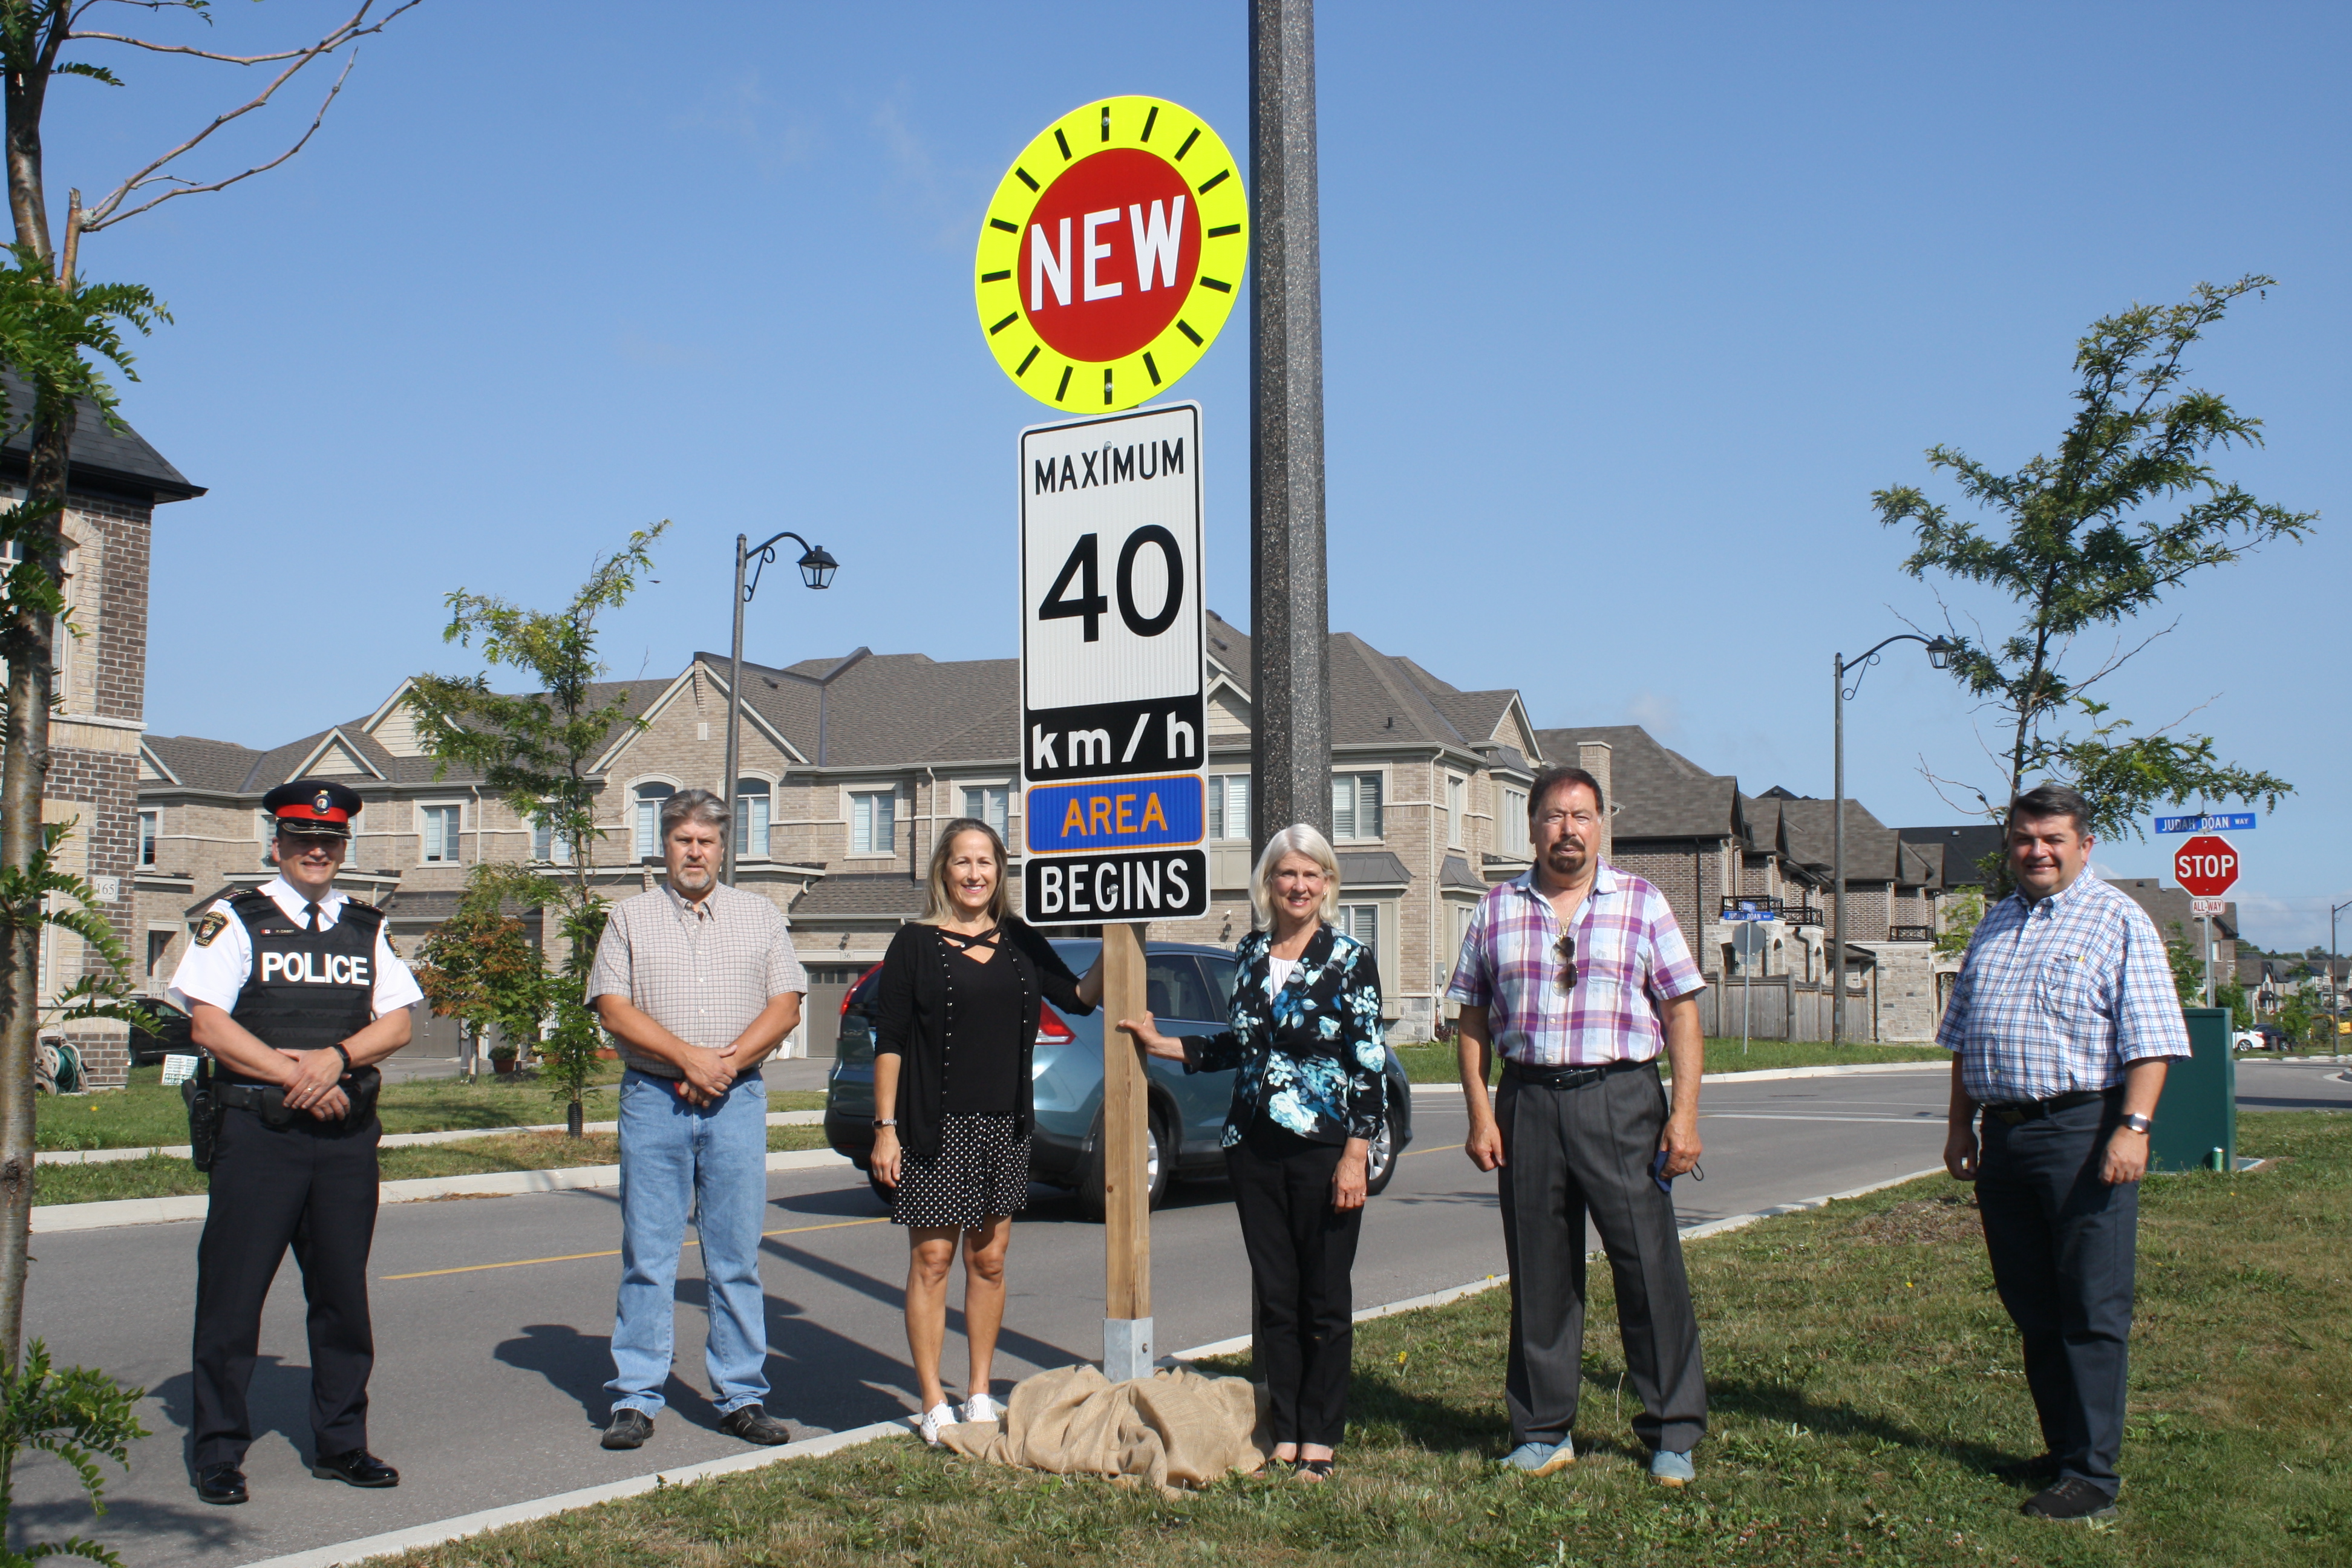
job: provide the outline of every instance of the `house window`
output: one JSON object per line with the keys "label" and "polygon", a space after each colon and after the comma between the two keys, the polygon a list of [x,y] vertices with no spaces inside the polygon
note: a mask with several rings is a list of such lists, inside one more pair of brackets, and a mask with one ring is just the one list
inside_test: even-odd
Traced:
{"label": "house window", "polygon": [[1500,790],[1499,840],[1504,854],[1524,858],[1532,855],[1528,832],[1527,791],[1505,787]]}
{"label": "house window", "polygon": [[1460,777],[1447,776],[1445,783],[1445,806],[1448,847],[1456,848],[1464,847],[1465,781]]}
{"label": "house window", "polygon": [[168,956],[177,933],[171,931],[151,931],[147,935],[146,976],[152,978],[163,973],[164,961]]}
{"label": "house window", "polygon": [[1009,833],[1009,788],[1001,786],[967,786],[962,791],[962,815],[986,823],[1002,837]]}
{"label": "house window", "polygon": [[772,794],[769,782],[761,778],[739,778],[736,791],[735,852],[739,858],[764,860],[771,857]]}
{"label": "house window", "polygon": [[460,834],[462,824],[462,806],[457,805],[421,806],[423,847],[423,860],[426,863],[455,863],[460,859]]}
{"label": "house window", "polygon": [[664,852],[660,836],[659,816],[662,805],[675,791],[674,786],[660,783],[649,783],[637,785],[635,792],[635,843],[636,858],[641,861],[660,859]]}
{"label": "house window", "polygon": [[139,812],[139,847],[138,864],[144,868],[157,865],[158,844],[161,835],[161,810],[148,809]]}
{"label": "house window", "polygon": [[1380,952],[1379,941],[1380,933],[1379,905],[1366,904],[1343,904],[1338,907],[1336,924],[1340,931],[1364,945],[1377,958]]}
{"label": "house window", "polygon": [[1336,841],[1379,839],[1381,836],[1381,778],[1378,773],[1336,775],[1332,782],[1332,838]]}
{"label": "house window", "polygon": [[895,852],[895,791],[857,792],[851,795],[851,854],[887,854]]}
{"label": "house window", "polygon": [[537,862],[570,864],[573,858],[569,840],[557,833],[551,824],[535,821],[532,829],[532,858]]}
{"label": "house window", "polygon": [[1211,775],[1206,781],[1209,837],[1213,839],[1250,839],[1250,776],[1246,774]]}

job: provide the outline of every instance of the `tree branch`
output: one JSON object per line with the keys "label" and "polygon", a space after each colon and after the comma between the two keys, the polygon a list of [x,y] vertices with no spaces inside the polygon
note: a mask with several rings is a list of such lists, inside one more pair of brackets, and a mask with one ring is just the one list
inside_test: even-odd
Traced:
{"label": "tree branch", "polygon": [[[134,173],[81,217],[81,233],[94,233],[182,195],[215,192],[283,164],[303,148],[317,131],[357,61],[355,48],[299,138],[277,157],[220,180],[199,183],[161,171],[198,146],[222,127],[269,103],[278,90],[312,61],[383,29],[394,19],[423,0],[405,0],[376,22],[362,26],[376,0],[367,0],[354,15],[315,43],[301,49],[247,58],[152,43],[123,36],[92,33],[75,36],[152,49],[157,52],[187,54],[227,63],[251,64],[287,59],[293,61],[248,102],[219,115],[199,132]],[[175,187],[128,209],[122,205],[145,186],[162,181]]]}

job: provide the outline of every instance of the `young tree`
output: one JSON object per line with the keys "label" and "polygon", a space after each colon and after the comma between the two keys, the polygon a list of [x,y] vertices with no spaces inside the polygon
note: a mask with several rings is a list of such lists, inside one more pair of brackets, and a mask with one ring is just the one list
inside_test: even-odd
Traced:
{"label": "young tree", "polygon": [[435,1013],[458,1019],[479,1043],[496,1028],[510,1042],[536,1042],[551,999],[550,978],[541,953],[531,944],[524,921],[502,912],[509,881],[498,874],[513,868],[483,862],[468,872],[468,889],[455,915],[425,938],[419,950],[415,973]]}
{"label": "young tree", "polygon": [[[6,659],[5,733],[0,752],[0,869],[30,878],[47,851],[40,803],[47,760],[64,510],[79,399],[111,418],[112,397],[84,356],[93,353],[128,372],[116,323],[144,329],[163,312],[146,290],[125,285],[85,286],[77,276],[80,238],[180,196],[220,190],[283,163],[309,141],[343,82],[340,76],[299,139],[275,158],[216,178],[192,177],[181,171],[220,128],[266,107],[280,89],[312,63],[343,54],[347,76],[358,42],[419,1],[406,0],[373,17],[374,0],[314,42],[274,53],[243,57],[97,27],[108,16],[175,12],[207,22],[211,0],[0,0],[0,106],[5,106],[5,163],[15,266],[0,283],[0,359],[33,386],[26,493],[6,525],[20,552],[0,623],[0,658]],[[49,89],[60,77],[121,87],[112,69],[65,52],[79,46],[243,67],[278,66],[263,89],[123,177],[92,207],[70,192],[61,246],[51,233],[42,123]],[[35,1145],[33,1089],[40,993],[35,926],[20,920],[8,928],[0,959],[0,1367],[14,1366],[18,1345]]]}
{"label": "young tree", "polygon": [[584,987],[608,909],[592,885],[593,845],[604,837],[594,809],[603,782],[592,773],[594,761],[621,730],[640,723],[629,716],[627,690],[598,694],[597,617],[624,602],[653,563],[649,548],[669,527],[667,520],[633,534],[623,550],[593,562],[587,580],[560,611],[534,611],[460,589],[446,596],[451,616],[444,639],[478,647],[488,664],[519,669],[537,683],[538,690],[510,696],[491,691],[487,673],[470,677],[417,676],[411,686],[419,738],[444,773],[452,763],[471,769],[517,813],[549,831],[558,874],[544,878],[515,868],[502,888],[528,903],[554,908],[565,951],[549,1031],[540,1048],[574,1136],[582,1134],[585,1089],[603,1042],[602,1030],[584,999]]}
{"label": "young tree", "polygon": [[2103,839],[2141,835],[2140,816],[2158,802],[2275,801],[2294,787],[2273,774],[2220,760],[2211,736],[2136,730],[2090,690],[2147,645],[2145,641],[2079,674],[2069,661],[2078,637],[2130,622],[2197,572],[2228,563],[2263,542],[2302,539],[2317,517],[2258,500],[2214,471],[2214,451],[2262,440],[2260,421],[2238,414],[2218,395],[2184,385],[2183,353],[2240,298],[2273,281],[2250,275],[2224,287],[2200,283],[2190,301],[2172,306],[2138,306],[2095,322],[2075,350],[2076,412],[2056,449],[2005,474],[1943,445],[1928,449],[1928,464],[1954,476],[1964,497],[2003,520],[1999,534],[1987,534],[1908,485],[1873,492],[1882,523],[1910,527],[1916,544],[1904,569],[1923,581],[1931,573],[1996,590],[2021,609],[2018,629],[1995,643],[1948,626],[1955,676],[2000,720],[1997,782],[1967,788],[1988,816],[1998,821],[2032,782],[2053,777],[2078,787],[2097,808],[2094,829]]}

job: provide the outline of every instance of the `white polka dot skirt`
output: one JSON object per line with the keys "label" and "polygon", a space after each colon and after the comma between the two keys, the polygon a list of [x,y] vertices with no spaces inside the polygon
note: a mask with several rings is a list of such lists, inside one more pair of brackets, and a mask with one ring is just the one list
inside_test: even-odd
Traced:
{"label": "white polka dot skirt", "polygon": [[938,1157],[928,1161],[906,1154],[893,1204],[893,1222],[906,1226],[975,1228],[988,1216],[1013,1215],[1026,1208],[1030,1178],[1030,1138],[1014,1134],[1015,1119],[1009,1116],[948,1116],[942,1120]]}

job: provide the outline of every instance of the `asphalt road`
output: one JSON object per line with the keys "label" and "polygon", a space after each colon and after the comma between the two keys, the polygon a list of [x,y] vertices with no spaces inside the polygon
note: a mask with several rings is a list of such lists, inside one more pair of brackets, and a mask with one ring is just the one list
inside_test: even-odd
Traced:
{"label": "asphalt road", "polygon": [[[572,1193],[397,1205],[382,1212],[373,1255],[377,1350],[371,1446],[404,1473],[398,1489],[363,1493],[307,1474],[307,1367],[299,1270],[282,1270],[266,1314],[253,1405],[260,1435],[247,1460],[254,1501],[232,1510],[196,1501],[186,1475],[187,1363],[197,1222],[39,1237],[27,1332],[45,1338],[58,1363],[96,1365],[150,1388],[129,1476],[111,1475],[110,1513],[93,1521],[58,1462],[36,1455],[20,1463],[15,1531],[19,1540],[92,1534],[144,1568],[201,1563],[218,1568],[743,1451],[721,1433],[701,1393],[702,1285],[689,1245],[677,1285],[679,1363],[653,1442],[634,1455],[598,1449],[617,1261],[616,1195]],[[813,1435],[903,1415],[913,1407],[899,1313],[906,1245],[856,1173],[844,1167],[772,1175],[766,1249],[772,1412]],[[1686,1225],[1868,1184],[1933,1166],[1940,1160],[1945,1076],[1914,1071],[1708,1086],[1704,1102],[1706,1181],[1676,1185]],[[1359,1307],[1402,1300],[1486,1277],[1504,1268],[1492,1186],[1459,1152],[1465,1116],[1454,1096],[1417,1096],[1417,1137],[1389,1191],[1370,1208],[1355,1281]],[[1039,1189],[1016,1230],[1009,1273],[1011,1301],[996,1368],[998,1393],[1029,1373],[1098,1355],[1102,1292],[1100,1235],[1067,1195]],[[1248,1302],[1238,1237],[1221,1186],[1181,1186],[1152,1225],[1157,1342],[1165,1352],[1246,1332]],[[2339,1068],[2249,1066],[2239,1087],[2246,1109],[2352,1102]],[[961,1315],[951,1315],[947,1373],[961,1395]]]}

